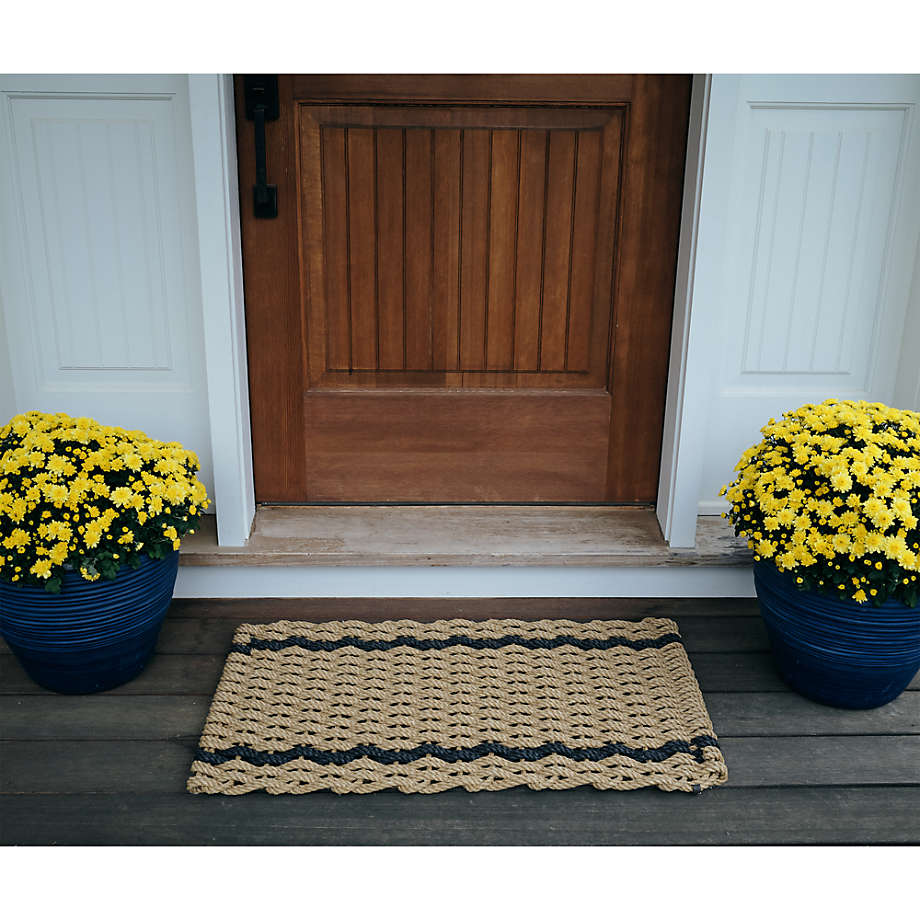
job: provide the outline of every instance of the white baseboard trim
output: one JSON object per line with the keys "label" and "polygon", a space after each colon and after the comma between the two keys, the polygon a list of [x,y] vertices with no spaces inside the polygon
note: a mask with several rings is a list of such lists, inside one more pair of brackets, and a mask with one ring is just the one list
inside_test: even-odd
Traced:
{"label": "white baseboard trim", "polygon": [[723,498],[699,501],[698,506],[698,515],[719,515],[723,512],[728,511],[730,507],[728,501]]}
{"label": "white baseboard trim", "polygon": [[514,597],[754,597],[752,570],[747,566],[567,567],[563,566],[443,567],[419,566],[395,567],[306,566],[180,566],[174,596],[185,598],[282,597],[429,598],[442,597],[475,598]]}

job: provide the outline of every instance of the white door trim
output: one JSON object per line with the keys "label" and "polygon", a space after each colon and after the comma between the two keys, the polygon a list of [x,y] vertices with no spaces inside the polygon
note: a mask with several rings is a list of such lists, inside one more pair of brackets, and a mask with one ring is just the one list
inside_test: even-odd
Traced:
{"label": "white door trim", "polygon": [[483,598],[512,597],[754,597],[754,587],[751,566],[651,566],[621,567],[565,566],[308,566],[180,565],[174,596],[183,598],[262,597],[412,597],[425,598],[448,597]]}
{"label": "white door trim", "polygon": [[696,284],[706,141],[712,80],[711,75],[702,74],[693,77],[672,326],[671,345],[656,514],[665,539],[671,546],[692,547],[695,543],[705,427],[705,409],[709,383],[709,363],[712,358],[707,352],[714,339],[709,329],[701,328],[705,319],[700,310],[693,317],[693,301]]}
{"label": "white door trim", "polygon": [[208,74],[189,74],[188,81],[199,244],[207,388],[214,477],[214,501],[217,511],[218,543],[230,546],[243,546],[250,534],[255,512],[241,248],[233,86],[232,75]]}

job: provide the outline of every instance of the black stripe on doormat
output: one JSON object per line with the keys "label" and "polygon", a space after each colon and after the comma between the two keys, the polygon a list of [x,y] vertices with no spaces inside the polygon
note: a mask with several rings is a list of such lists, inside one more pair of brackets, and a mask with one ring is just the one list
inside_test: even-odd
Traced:
{"label": "black stripe on doormat", "polygon": [[426,743],[407,750],[384,749],[374,745],[359,745],[344,751],[321,750],[308,745],[298,745],[284,751],[270,752],[256,750],[246,745],[236,745],[216,751],[197,750],[196,759],[214,765],[223,764],[236,758],[256,766],[283,765],[298,759],[308,760],[321,765],[345,765],[364,756],[380,764],[407,764],[427,756],[433,756],[448,763],[469,762],[493,754],[512,762],[537,761],[553,754],[561,755],[576,761],[599,761],[614,755],[622,755],[640,762],[661,762],[678,753],[690,753],[697,762],[704,762],[703,751],[706,747],[719,747],[717,739],[708,735],[700,735],[688,741],[674,739],[656,748],[635,748],[618,742],[597,747],[575,748],[559,743],[548,743],[533,747],[516,748],[495,742],[485,742],[470,748],[446,748],[436,744]]}
{"label": "black stripe on doormat", "polygon": [[386,651],[401,647],[407,647],[423,651],[444,649],[456,646],[462,646],[474,649],[499,649],[514,645],[530,649],[554,649],[563,646],[571,646],[584,650],[604,650],[622,647],[638,650],[653,648],[658,650],[668,644],[681,641],[678,633],[667,633],[654,638],[632,639],[614,636],[606,639],[584,638],[563,635],[551,638],[531,638],[515,635],[510,635],[497,638],[476,638],[460,635],[451,636],[445,639],[421,639],[411,636],[399,636],[391,640],[367,640],[352,636],[334,640],[314,640],[301,636],[291,636],[280,640],[252,638],[246,643],[233,643],[230,651],[248,655],[254,650],[267,650],[276,651],[295,646],[311,651],[333,651],[350,646],[365,651]]}

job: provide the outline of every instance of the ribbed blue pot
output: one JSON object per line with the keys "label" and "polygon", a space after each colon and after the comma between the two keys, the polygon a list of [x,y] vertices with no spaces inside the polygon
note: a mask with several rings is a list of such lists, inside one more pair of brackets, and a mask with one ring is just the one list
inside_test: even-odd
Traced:
{"label": "ribbed blue pot", "polygon": [[775,662],[784,680],[804,696],[832,706],[856,709],[874,708],[893,700],[906,688],[920,668],[920,607],[910,608],[891,600],[878,607],[840,600],[816,592],[799,590],[792,575],[780,572],[774,565],[763,561],[754,564],[754,580],[762,615],[770,637]]}
{"label": "ribbed blue pot", "polygon": [[0,582],[0,632],[29,675],[39,684],[56,692],[75,694],[96,692],[113,688],[137,677],[151,658],[162,622],[171,600],[177,573],[179,553],[175,551],[160,561],[141,556],[141,566],[135,570],[122,566],[114,580],[86,581],[76,572],[65,572],[61,594],[50,594],[40,587],[21,586]]}

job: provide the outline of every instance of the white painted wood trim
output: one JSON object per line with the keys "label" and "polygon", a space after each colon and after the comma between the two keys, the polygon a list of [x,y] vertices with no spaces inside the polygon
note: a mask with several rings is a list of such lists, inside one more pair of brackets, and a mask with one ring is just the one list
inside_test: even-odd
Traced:
{"label": "white painted wood trim", "polygon": [[698,510],[697,505],[703,450],[703,435],[701,394],[705,387],[704,375],[689,373],[691,366],[696,370],[708,356],[697,354],[705,342],[698,331],[692,336],[692,320],[695,275],[700,234],[700,216],[712,76],[706,74],[693,77],[676,282],[659,485],[656,512],[665,539],[672,547],[693,547],[695,543]]}
{"label": "white painted wood trim", "polygon": [[232,597],[383,597],[427,598],[448,597],[471,598],[510,597],[754,597],[753,574],[750,566],[626,567],[591,568],[559,566],[497,567],[397,566],[372,567],[326,566],[181,566],[175,588],[175,597],[227,598]]}
{"label": "white painted wood trim", "polygon": [[189,74],[188,80],[198,226],[206,369],[212,452],[214,464],[214,495],[219,545],[243,546],[249,536],[255,512],[239,212],[238,182],[232,76],[215,74]]}
{"label": "white painted wood trim", "polygon": [[[895,392],[894,404],[898,407],[920,411],[920,238],[918,242],[914,259],[914,268],[908,304]],[[918,131],[914,118],[914,144],[920,147],[920,139],[916,138]]]}
{"label": "white painted wood trim", "polygon": [[[3,291],[0,287],[0,425],[5,424],[18,410],[10,359],[9,344],[5,327],[4,314]],[[0,245],[3,245],[3,234],[0,232]]]}
{"label": "white painted wood trim", "polygon": [[701,500],[697,503],[698,515],[703,516],[712,516],[719,515],[729,510],[730,506],[727,500],[723,498],[717,498],[710,500]]}

